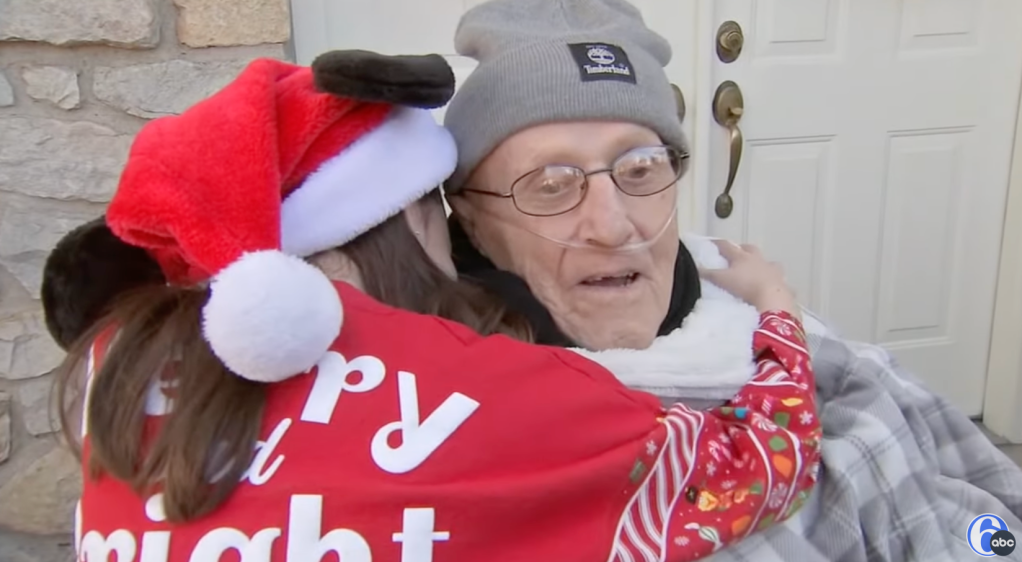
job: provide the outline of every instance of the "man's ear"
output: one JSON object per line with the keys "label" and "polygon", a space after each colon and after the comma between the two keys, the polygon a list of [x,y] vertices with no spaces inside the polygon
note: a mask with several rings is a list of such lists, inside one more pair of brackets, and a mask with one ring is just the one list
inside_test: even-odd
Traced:
{"label": "man's ear", "polygon": [[463,195],[459,194],[449,195],[445,194],[445,199],[451,210],[452,215],[467,233],[472,230],[474,222],[475,210],[473,205],[467,201]]}
{"label": "man's ear", "polygon": [[487,258],[492,259],[484,246],[481,242],[478,235],[477,223],[478,209],[463,194],[456,194],[447,197],[447,201],[452,211],[451,220],[455,221],[474,251]]}

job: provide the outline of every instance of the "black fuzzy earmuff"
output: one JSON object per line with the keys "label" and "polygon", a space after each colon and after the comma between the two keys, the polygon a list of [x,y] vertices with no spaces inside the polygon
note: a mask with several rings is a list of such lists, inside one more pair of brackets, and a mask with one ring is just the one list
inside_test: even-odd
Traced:
{"label": "black fuzzy earmuff", "polygon": [[147,285],[166,283],[159,265],[145,250],[127,244],[116,237],[106,224],[105,217],[99,217],[74,229],[60,240],[48,257],[44,267],[41,294],[47,328],[56,342],[66,350],[104,314],[114,299],[126,291]]}
{"label": "black fuzzy earmuff", "polygon": [[455,88],[455,75],[445,58],[437,54],[419,55],[386,55],[363,50],[339,50],[325,53],[316,58],[312,65],[316,87],[321,91],[339,96],[370,102],[379,102],[402,106],[429,109],[442,107],[452,98]]}

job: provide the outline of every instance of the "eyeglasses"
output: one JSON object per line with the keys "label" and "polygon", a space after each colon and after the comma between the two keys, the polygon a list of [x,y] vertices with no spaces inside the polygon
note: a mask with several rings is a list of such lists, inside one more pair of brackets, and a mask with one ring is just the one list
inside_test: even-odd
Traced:
{"label": "eyeglasses", "polygon": [[588,187],[588,177],[601,173],[609,173],[613,183],[624,194],[634,197],[644,197],[657,194],[674,185],[687,169],[689,155],[669,146],[651,146],[632,149],[615,159],[610,167],[587,172],[575,166],[559,165],[549,165],[532,170],[514,181],[508,193],[502,193],[466,188],[462,191],[497,197],[511,199],[518,211],[530,216],[545,217],[564,214],[578,207],[582,202]]}

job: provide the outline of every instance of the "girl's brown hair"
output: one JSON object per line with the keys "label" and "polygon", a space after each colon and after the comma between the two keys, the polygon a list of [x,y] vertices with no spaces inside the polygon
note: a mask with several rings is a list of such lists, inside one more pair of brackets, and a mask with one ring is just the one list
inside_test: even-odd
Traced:
{"label": "girl's brown hair", "polygon": [[[81,415],[83,376],[92,343],[109,327],[117,326],[117,333],[94,375],[84,417],[87,422],[90,447],[87,466],[91,478],[107,475],[126,482],[141,496],[160,489],[169,522],[186,522],[210,512],[228,497],[249,466],[261,427],[267,386],[235,376],[215,356],[201,334],[200,314],[208,295],[206,289],[173,287],[154,283],[126,294],[71,347],[58,376],[57,390],[63,433],[77,454],[81,454],[75,418]],[[531,342],[531,333],[524,321],[510,314],[496,299],[478,287],[449,278],[432,262],[400,213],[344,246],[343,251],[361,270],[366,293],[383,303],[411,311],[440,316],[465,324],[483,335],[500,333]],[[144,435],[146,396],[172,368],[173,396],[179,397],[154,434]]]}

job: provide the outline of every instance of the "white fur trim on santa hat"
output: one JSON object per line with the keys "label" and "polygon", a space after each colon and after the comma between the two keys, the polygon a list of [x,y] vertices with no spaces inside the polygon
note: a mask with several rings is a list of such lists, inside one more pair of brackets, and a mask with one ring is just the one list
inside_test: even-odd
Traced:
{"label": "white fur trim on santa hat", "polygon": [[429,111],[415,108],[396,107],[384,123],[355,142],[344,151],[326,162],[283,202],[281,213],[282,250],[292,255],[307,256],[342,245],[383,222],[440,185],[456,169],[457,151],[453,138],[446,129],[438,125]]}
{"label": "white fur trim on santa hat", "polygon": [[277,382],[309,370],[322,358],[338,335],[343,321],[343,309],[336,288],[318,269],[299,258],[271,249],[246,254],[219,272],[211,281],[209,299],[203,309],[203,333],[213,351],[229,370],[245,378],[260,382]]}

